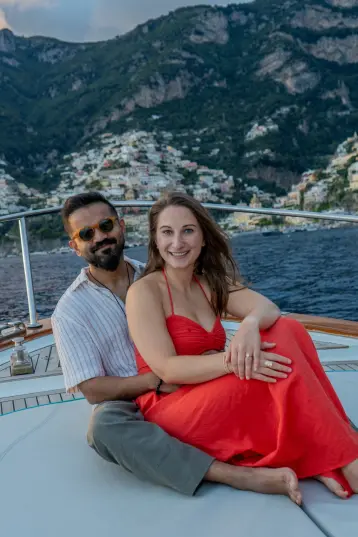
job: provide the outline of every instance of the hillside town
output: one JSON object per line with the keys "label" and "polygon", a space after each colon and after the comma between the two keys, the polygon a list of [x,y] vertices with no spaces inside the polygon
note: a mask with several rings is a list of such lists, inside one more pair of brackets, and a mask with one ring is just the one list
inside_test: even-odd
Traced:
{"label": "hillside town", "polygon": [[301,206],[306,210],[316,210],[323,204],[329,201],[329,196],[338,185],[348,196],[358,194],[358,136],[355,132],[354,136],[349,138],[339,145],[334,156],[327,167],[322,170],[308,170],[303,174],[300,182],[296,185],[294,185],[288,195],[278,199],[275,206],[291,207],[294,208]]}
{"label": "hillside town", "polygon": [[140,131],[127,133],[121,136],[108,133],[102,134],[91,146],[80,153],[66,154],[59,165],[48,169],[45,174],[45,183],[50,183],[54,175],[60,176],[60,182],[56,188],[47,193],[41,193],[15,181],[6,171],[6,162],[0,159],[0,215],[23,210],[27,207],[35,208],[47,206],[51,207],[61,204],[68,196],[88,190],[101,190],[110,199],[133,200],[131,199],[156,200],[165,190],[180,189],[188,191],[202,202],[227,203],[231,201],[235,180],[220,170],[210,169],[197,163],[184,159],[182,152],[169,145],[171,137],[170,133],[161,133],[165,143],[158,143],[153,134]]}
{"label": "hillside town", "polygon": [[[4,159],[0,160],[0,215],[34,209],[61,205],[68,196],[90,190],[102,191],[110,200],[156,200],[163,192],[174,189],[186,191],[202,202],[231,203],[236,181],[241,183],[241,189],[250,200],[250,208],[271,207],[293,209],[342,211],[343,207],[338,202],[345,197],[352,201],[358,193],[358,137],[356,133],[339,145],[335,154],[325,169],[309,170],[302,174],[301,181],[292,187],[286,196],[277,197],[256,187],[245,184],[243,179],[230,176],[222,170],[212,169],[184,158],[182,151],[171,146],[171,133],[160,133],[160,140],[154,134],[142,131],[132,131],[120,135],[105,132],[81,151],[65,155],[59,164],[45,171],[45,184],[53,184],[56,177],[57,186],[45,194],[16,181],[7,171],[7,164]],[[240,231],[258,230],[270,224],[270,220],[261,216],[239,212],[221,218],[220,223],[231,234]],[[125,216],[132,244],[141,244],[146,236],[147,217],[144,211],[133,209]],[[255,124],[248,134],[249,138],[262,135],[263,131],[275,128],[274,124],[262,125]],[[308,225],[306,220],[285,218],[284,225]]]}

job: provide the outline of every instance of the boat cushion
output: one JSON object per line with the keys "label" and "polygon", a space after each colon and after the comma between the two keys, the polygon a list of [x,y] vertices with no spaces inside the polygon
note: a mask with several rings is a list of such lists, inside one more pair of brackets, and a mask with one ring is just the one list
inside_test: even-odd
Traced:
{"label": "boat cushion", "polygon": [[328,373],[328,376],[336,391],[349,417],[355,425],[358,428],[358,371],[348,372],[346,371],[336,372]]}
{"label": "boat cushion", "polygon": [[[68,533],[93,537],[113,535],[156,537],[167,534],[173,537],[193,536],[200,537],[231,537],[238,534],[247,537],[323,537],[323,533],[300,508],[284,496],[273,496],[237,491],[225,486],[214,484],[204,484],[194,497],[187,497],[173,491],[141,481],[117,466],[103,460],[87,446],[85,436],[91,408],[86,401],[79,400],[62,404],[45,406],[18,412],[0,417],[0,451],[1,473],[0,502],[2,512],[7,514],[1,520],[1,534],[13,537],[62,537]],[[340,522],[344,528],[344,516]]]}
{"label": "boat cushion", "polygon": [[[322,529],[326,534],[332,537],[357,537],[358,533],[358,494],[347,500],[342,500],[336,497],[331,493],[320,483],[310,480],[302,482],[302,486],[304,501],[304,508],[307,513]],[[346,371],[330,373],[328,375],[348,415],[355,425],[358,426],[358,372],[347,373]]]}

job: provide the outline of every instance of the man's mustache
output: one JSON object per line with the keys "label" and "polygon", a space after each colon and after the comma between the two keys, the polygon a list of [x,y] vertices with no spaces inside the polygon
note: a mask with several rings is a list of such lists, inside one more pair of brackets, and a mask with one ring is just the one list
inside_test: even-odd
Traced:
{"label": "man's mustache", "polygon": [[116,239],[112,238],[114,239],[105,239],[105,240],[101,242],[96,244],[92,249],[92,253],[94,253],[99,249],[104,246],[108,245],[117,244],[117,243]]}

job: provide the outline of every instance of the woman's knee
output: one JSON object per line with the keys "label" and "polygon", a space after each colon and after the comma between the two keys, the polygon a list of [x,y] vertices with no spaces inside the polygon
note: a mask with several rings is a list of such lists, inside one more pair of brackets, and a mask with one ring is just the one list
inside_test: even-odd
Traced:
{"label": "woman's knee", "polygon": [[300,322],[295,319],[289,317],[281,316],[270,329],[265,332],[271,333],[272,332],[281,331],[285,333],[289,332],[293,334],[302,333],[307,333],[305,327]]}
{"label": "woman's knee", "polygon": [[271,352],[288,357],[295,362],[295,358],[302,355],[302,348],[307,346],[310,337],[304,326],[298,321],[292,318],[285,317],[281,317],[270,329],[261,333],[261,337],[262,341],[274,342],[276,345],[271,351]]}

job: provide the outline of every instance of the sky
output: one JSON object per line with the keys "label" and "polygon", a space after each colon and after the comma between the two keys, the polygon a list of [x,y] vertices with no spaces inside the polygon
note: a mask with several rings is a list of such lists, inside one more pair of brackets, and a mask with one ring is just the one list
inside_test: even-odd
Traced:
{"label": "sky", "polygon": [[[0,28],[10,28],[15,34],[24,36],[41,35],[53,37],[66,41],[73,41],[77,42],[106,40],[131,30],[138,24],[142,23],[151,18],[155,18],[179,7],[201,4],[212,5],[225,5],[229,3],[236,3],[222,0],[0,0]],[[251,0],[241,0],[241,4]]]}

